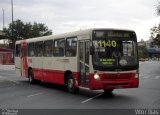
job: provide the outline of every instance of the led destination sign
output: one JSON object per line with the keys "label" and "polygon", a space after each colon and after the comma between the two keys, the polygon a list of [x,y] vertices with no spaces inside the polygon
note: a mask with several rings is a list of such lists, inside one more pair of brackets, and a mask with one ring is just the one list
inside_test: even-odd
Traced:
{"label": "led destination sign", "polygon": [[119,32],[108,32],[108,37],[115,37],[128,38],[130,37],[130,34],[129,33]]}
{"label": "led destination sign", "polygon": [[130,38],[130,35],[131,33],[123,31],[107,31],[109,32],[103,31],[96,31],[95,33],[95,37],[99,38],[100,37],[109,37],[122,38]]}

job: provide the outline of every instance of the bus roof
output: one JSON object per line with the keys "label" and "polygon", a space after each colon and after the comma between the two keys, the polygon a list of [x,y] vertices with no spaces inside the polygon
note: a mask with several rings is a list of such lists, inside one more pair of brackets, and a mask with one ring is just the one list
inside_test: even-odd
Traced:
{"label": "bus roof", "polygon": [[[42,41],[47,40],[55,39],[62,38],[71,37],[81,35],[91,35],[92,33],[92,31],[97,30],[117,30],[126,31],[130,31],[135,32],[132,30],[122,29],[108,28],[92,28],[90,29],[82,30],[71,32],[64,33],[60,34],[54,35],[45,36],[32,38],[26,39],[27,43],[34,42]],[[16,40],[16,44],[20,44],[22,40],[18,40],[17,42]]]}

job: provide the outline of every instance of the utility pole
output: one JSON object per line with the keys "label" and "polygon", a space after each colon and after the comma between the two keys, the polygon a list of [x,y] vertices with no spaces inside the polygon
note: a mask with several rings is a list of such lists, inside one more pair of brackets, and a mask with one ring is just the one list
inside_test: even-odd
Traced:
{"label": "utility pole", "polygon": [[11,35],[10,39],[9,37],[10,41],[9,45],[10,49],[14,49],[15,45],[15,38],[13,28],[13,0],[11,0],[11,11],[12,17],[11,30]]}
{"label": "utility pole", "polygon": [[11,0],[11,6],[12,18],[12,31],[11,35],[13,36],[13,0]]}
{"label": "utility pole", "polygon": [[3,31],[4,29],[4,8],[2,8],[3,16]]}

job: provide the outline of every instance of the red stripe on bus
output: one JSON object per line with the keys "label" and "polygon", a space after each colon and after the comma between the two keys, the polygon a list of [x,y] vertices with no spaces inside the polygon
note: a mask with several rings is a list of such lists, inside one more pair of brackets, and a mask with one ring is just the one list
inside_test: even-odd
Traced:
{"label": "red stripe on bus", "polygon": [[[37,68],[33,68],[34,79],[35,78],[36,79],[45,81],[59,84],[64,84],[64,77],[65,71],[59,70],[53,70],[47,69]],[[76,81],[78,79],[79,73],[80,72],[73,72],[74,78]]]}

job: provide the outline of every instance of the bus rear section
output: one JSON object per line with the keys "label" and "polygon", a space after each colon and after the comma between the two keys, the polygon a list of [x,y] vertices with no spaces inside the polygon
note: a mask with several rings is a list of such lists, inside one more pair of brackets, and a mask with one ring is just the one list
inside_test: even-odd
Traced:
{"label": "bus rear section", "polygon": [[90,88],[93,89],[102,89],[106,91],[112,91],[113,89],[126,88],[137,88],[139,85],[139,69],[138,71],[139,65],[137,49],[137,40],[135,32],[131,31],[117,30],[94,30],[92,34],[92,45],[90,50],[92,62],[93,70],[91,70],[90,77]]}

